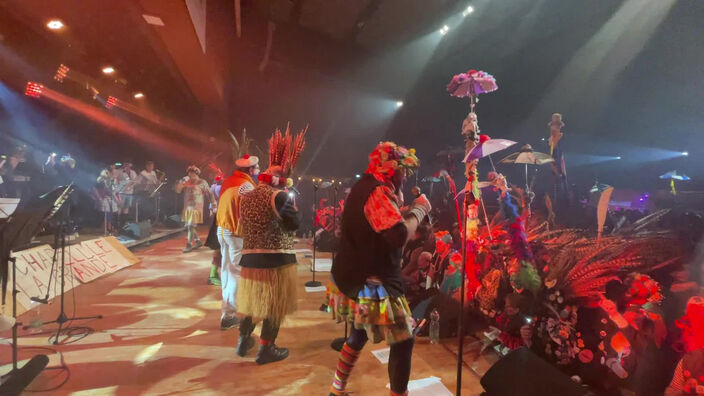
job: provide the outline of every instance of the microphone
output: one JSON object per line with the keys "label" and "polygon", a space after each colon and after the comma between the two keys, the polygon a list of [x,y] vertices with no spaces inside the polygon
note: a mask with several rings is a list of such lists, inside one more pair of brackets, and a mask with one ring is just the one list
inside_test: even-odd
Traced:
{"label": "microphone", "polygon": [[48,304],[48,298],[32,297],[30,297],[30,299],[31,301],[43,304]]}

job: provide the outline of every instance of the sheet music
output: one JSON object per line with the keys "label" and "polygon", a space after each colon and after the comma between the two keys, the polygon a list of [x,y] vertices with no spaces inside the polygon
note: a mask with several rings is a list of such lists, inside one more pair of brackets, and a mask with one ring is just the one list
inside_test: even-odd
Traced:
{"label": "sheet music", "polygon": [[0,219],[5,219],[9,217],[16,209],[21,199],[11,198],[0,198]]}
{"label": "sheet music", "polygon": [[[409,396],[451,396],[454,394],[449,391],[438,377],[431,376],[427,378],[409,381],[408,386],[408,390]],[[391,387],[387,383],[387,388]]]}
{"label": "sheet music", "polygon": [[378,359],[380,363],[384,364],[388,364],[389,360],[390,352],[390,348],[383,348],[385,349],[374,350],[370,352]]}
{"label": "sheet music", "polygon": [[315,262],[314,263],[315,271],[320,272],[330,272],[332,267],[332,259],[330,258],[316,258]]}

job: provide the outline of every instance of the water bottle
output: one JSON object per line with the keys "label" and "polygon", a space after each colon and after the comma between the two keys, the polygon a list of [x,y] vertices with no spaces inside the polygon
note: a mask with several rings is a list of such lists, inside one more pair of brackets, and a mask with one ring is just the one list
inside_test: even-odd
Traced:
{"label": "water bottle", "polygon": [[430,315],[430,327],[429,332],[430,342],[433,344],[439,344],[440,317],[439,312],[434,308]]}

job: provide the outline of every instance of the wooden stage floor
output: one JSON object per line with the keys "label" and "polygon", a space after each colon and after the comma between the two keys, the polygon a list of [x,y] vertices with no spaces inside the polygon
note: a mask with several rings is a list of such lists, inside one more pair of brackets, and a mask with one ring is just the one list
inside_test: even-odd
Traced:
{"label": "wooden stage floor", "polygon": [[[152,245],[136,252],[143,259],[141,263],[77,288],[67,294],[66,310],[69,316],[105,315],[104,319],[74,322],[69,325],[76,328],[72,337],[59,337],[60,345],[50,345],[48,339],[55,325],[45,325],[39,329],[20,330],[20,360],[42,352],[50,356],[49,370],[45,370],[27,389],[37,391],[50,389],[66,381],[60,388],[41,394],[62,395],[166,395],[178,394],[199,395],[327,395],[338,356],[329,346],[331,340],[343,334],[343,326],[334,322],[328,314],[318,310],[325,297],[325,292],[305,293],[303,284],[312,277],[306,266],[309,261],[301,258],[299,268],[299,311],[288,318],[281,329],[277,344],[291,349],[291,356],[284,361],[262,366],[254,364],[255,348],[246,359],[234,354],[238,330],[221,331],[219,327],[220,309],[220,288],[206,284],[213,251],[206,248],[187,254],[180,253],[185,241],[179,237]],[[411,380],[437,376],[454,393],[456,368],[454,356],[442,345],[431,345],[423,338],[417,340],[413,358]],[[370,351],[387,347],[368,343],[353,373],[348,390],[358,395],[388,395],[386,366],[379,363]],[[60,303],[56,298],[50,305],[36,307],[19,318],[25,323],[41,318],[46,321],[56,319]],[[465,367],[463,377],[463,395],[477,395],[482,391],[477,375]],[[0,373],[8,372],[10,364],[9,332],[2,332],[3,344],[0,348]],[[80,327],[89,327],[93,332],[86,336]],[[321,280],[326,284],[329,274],[322,273]]]}

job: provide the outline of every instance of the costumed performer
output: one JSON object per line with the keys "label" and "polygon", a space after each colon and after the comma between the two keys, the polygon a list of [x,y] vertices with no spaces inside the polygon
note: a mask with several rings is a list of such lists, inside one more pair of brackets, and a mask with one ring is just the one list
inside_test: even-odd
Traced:
{"label": "costumed performer", "polygon": [[550,129],[549,143],[551,155],[555,161],[550,164],[555,178],[555,201],[562,206],[569,204],[569,194],[565,162],[562,147],[560,144],[563,134],[561,130],[565,125],[562,119],[562,115],[558,113],[554,113],[551,118],[551,121],[547,124]]}
{"label": "costumed performer", "polygon": [[181,179],[175,187],[175,192],[184,194],[184,201],[182,215],[182,221],[187,229],[187,242],[186,247],[182,250],[185,254],[204,245],[197,235],[196,226],[203,224],[204,214],[204,200],[206,196],[214,207],[217,203],[211,193],[210,188],[207,182],[199,177],[201,171],[196,165],[190,165],[187,169],[187,176]]}
{"label": "costumed performer", "polygon": [[223,183],[220,189],[220,196],[216,218],[217,228],[217,236],[220,247],[221,261],[222,311],[220,327],[223,331],[235,326],[240,322],[236,316],[237,306],[236,302],[237,286],[241,270],[240,261],[242,257],[243,241],[242,237],[237,233],[239,221],[239,214],[238,203],[242,195],[253,190],[256,184],[254,179],[259,173],[259,161],[258,157],[245,154],[242,158],[238,158],[235,163],[237,169]]}
{"label": "costumed performer", "polygon": [[345,204],[345,210],[343,214],[340,246],[332,267],[334,282],[348,298],[355,301],[355,311],[354,326],[342,349],[330,394],[335,395],[344,395],[347,381],[363,347],[370,337],[375,344],[385,339],[390,346],[390,357],[388,365],[391,395],[407,395],[407,385],[410,374],[413,343],[411,312],[405,296],[400,264],[402,246],[415,233],[418,225],[432,208],[424,194],[414,200],[405,216],[401,214],[402,197],[400,192],[404,181],[420,164],[414,152],[391,142],[381,142],[369,156],[369,165],[365,174],[353,187]]}
{"label": "costumed performer", "polygon": [[252,335],[256,319],[262,319],[263,323],[260,338],[260,346],[256,361],[260,365],[279,361],[288,357],[290,350],[274,345],[280,326],[286,316],[297,309],[297,265],[294,247],[294,231],[299,228],[300,220],[294,195],[282,189],[293,186],[293,182],[289,177],[298,160],[305,145],[305,130],[293,138],[288,127],[284,135],[278,129],[269,140],[269,167],[258,177],[259,185],[252,191],[242,196],[239,205],[240,214],[239,229],[243,239],[243,255],[241,261],[241,274],[237,292],[238,313],[244,317],[240,324],[240,335],[236,353],[243,357],[254,345]]}

